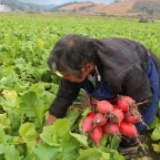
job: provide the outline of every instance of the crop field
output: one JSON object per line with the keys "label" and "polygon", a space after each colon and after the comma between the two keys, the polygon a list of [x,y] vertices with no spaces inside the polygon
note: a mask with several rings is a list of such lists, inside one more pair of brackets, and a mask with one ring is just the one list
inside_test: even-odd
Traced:
{"label": "crop field", "polygon": [[[94,17],[63,16],[44,14],[35,15],[19,14],[0,14],[0,160],[124,160],[123,156],[119,155],[117,151],[120,139],[107,135],[103,137],[100,143],[100,148],[97,148],[86,135],[82,139],[81,126],[82,120],[89,112],[89,108],[70,107],[65,118],[57,120],[52,126],[44,126],[48,115],[48,110],[56,94],[61,76],[59,73],[52,73],[49,69],[47,62],[49,55],[55,44],[62,36],[70,33],[74,33],[88,36],[99,39],[111,37],[117,37],[133,39],[141,43],[155,53],[160,59],[160,22],[156,20],[154,24],[139,24],[138,21],[110,19]],[[147,150],[150,146],[155,153],[160,153],[160,107],[159,112],[152,125],[148,127],[151,144],[142,143]],[[44,142],[39,144],[35,147],[37,139],[42,138]],[[73,104],[79,103],[79,98]]]}

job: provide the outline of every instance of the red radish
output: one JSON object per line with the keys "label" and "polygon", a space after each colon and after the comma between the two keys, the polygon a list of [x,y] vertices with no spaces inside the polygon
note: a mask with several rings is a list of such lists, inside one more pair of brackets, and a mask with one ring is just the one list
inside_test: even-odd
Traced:
{"label": "red radish", "polygon": [[101,139],[103,135],[103,131],[101,127],[98,127],[96,128],[91,132],[90,137],[95,144],[99,147],[99,144]]}
{"label": "red radish", "polygon": [[112,112],[113,108],[112,104],[109,102],[105,100],[101,101],[100,101],[98,105],[98,109],[99,113],[104,114],[108,114]]}
{"label": "red radish", "polygon": [[137,130],[135,126],[135,125],[132,124],[125,121],[122,121],[120,124],[120,125],[119,129],[122,134],[127,137],[134,137],[138,138],[138,135]]}
{"label": "red radish", "polygon": [[111,122],[107,122],[103,127],[103,131],[108,134],[111,135],[115,136],[115,137],[119,138],[120,132],[119,133],[119,128],[118,124],[112,124]]}
{"label": "red radish", "polygon": [[[130,121],[130,123],[133,122],[131,123],[136,123],[141,122],[142,124],[147,126],[148,127],[144,122],[142,119],[142,116],[139,112],[137,107],[132,107],[130,110],[130,115],[132,116],[124,118],[128,120],[125,121]],[[126,114],[126,116],[127,116],[127,115]],[[133,118],[132,119],[132,117],[133,117]],[[134,119],[135,119],[135,120],[134,121]]]}
{"label": "red radish", "polygon": [[120,132],[125,136],[130,138],[133,137],[137,139],[137,143],[138,141],[145,153],[147,153],[145,149],[141,143],[138,136],[137,130],[135,126],[135,125],[132,124],[125,121],[122,121],[119,128]]}
{"label": "red radish", "polygon": [[134,104],[135,104],[135,102],[132,98],[128,96],[124,96],[120,95],[117,103],[120,109],[123,109],[121,110],[125,112],[129,111],[129,107]]}
{"label": "red radish", "polygon": [[93,125],[95,126],[99,126],[99,127],[104,125],[107,121],[106,117],[102,114],[100,113],[98,113],[94,116],[93,121]]}
{"label": "red radish", "polygon": [[93,130],[93,126],[92,123],[93,119],[96,114],[95,112],[92,112],[88,114],[84,119],[82,123],[83,136],[86,132],[89,132]]}
{"label": "red radish", "polygon": [[96,112],[91,112],[85,117],[88,118],[93,118],[96,114]]}
{"label": "red radish", "polygon": [[136,103],[135,102],[131,97],[127,96],[120,95],[118,98],[119,98],[117,103],[120,109],[121,108],[124,112],[128,112],[130,108],[143,104],[147,102],[148,102],[148,100],[142,101],[144,102]]}
{"label": "red radish", "polygon": [[125,118],[123,119],[127,122],[132,123],[134,124],[137,123],[141,121],[141,115],[139,114],[132,115],[130,112],[126,112],[125,114]]}
{"label": "red radish", "polygon": [[110,121],[113,123],[120,123],[124,118],[124,114],[121,109],[120,109],[116,107],[114,107],[112,112],[110,116]]}

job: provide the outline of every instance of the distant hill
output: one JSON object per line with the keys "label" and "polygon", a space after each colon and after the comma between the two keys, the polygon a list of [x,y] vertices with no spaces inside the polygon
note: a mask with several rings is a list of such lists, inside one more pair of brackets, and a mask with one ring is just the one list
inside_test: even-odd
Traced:
{"label": "distant hill", "polygon": [[72,12],[76,12],[88,14],[93,14],[97,13],[104,12],[111,15],[137,15],[143,13],[142,8],[148,8],[148,10],[155,12],[159,12],[160,10],[160,0],[126,0],[120,1],[120,0],[116,2],[111,4],[95,3],[90,2],[84,3],[75,3],[62,5],[54,7],[55,8],[50,11]]}
{"label": "distant hill", "polygon": [[72,4],[59,8],[60,11],[71,11],[75,10],[79,12],[96,13],[104,12],[108,14],[126,14],[128,10],[131,10],[134,3],[135,5],[136,1],[120,1],[122,2],[118,2],[110,4],[106,5],[108,4],[98,3],[86,3]]}
{"label": "distant hill", "polygon": [[12,10],[13,11],[19,10],[22,11],[27,11],[25,10],[40,12],[45,12],[49,11],[50,7],[48,6],[43,6],[30,3],[24,3],[17,0],[0,0],[0,2],[2,5],[6,5],[10,7]]}
{"label": "distant hill", "polygon": [[145,8],[149,10],[153,10],[153,12],[156,12],[154,13],[159,12],[160,12],[160,1],[158,0],[137,0],[136,3],[135,3],[130,11],[131,12],[143,12],[141,11]]}
{"label": "distant hill", "polygon": [[87,3],[94,4],[90,1],[82,2],[75,1],[73,2],[69,2],[59,5],[58,5],[54,7],[49,11],[54,12],[56,12],[62,10],[59,8],[65,7],[71,5],[83,4]]}

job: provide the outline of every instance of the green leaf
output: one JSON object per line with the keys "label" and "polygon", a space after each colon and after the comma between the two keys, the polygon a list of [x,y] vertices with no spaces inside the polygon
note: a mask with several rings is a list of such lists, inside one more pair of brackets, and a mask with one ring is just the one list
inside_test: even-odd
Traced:
{"label": "green leaf", "polygon": [[44,142],[51,146],[61,146],[61,144],[55,143],[54,143],[53,139],[53,135],[48,133],[42,133],[41,135],[40,133],[40,137],[44,140]]}
{"label": "green leaf", "polygon": [[11,128],[10,127],[11,124],[9,119],[7,117],[5,112],[4,114],[0,114],[0,127],[1,125],[3,129],[7,128]]}
{"label": "green leaf", "polygon": [[39,97],[42,101],[43,99],[43,101],[46,105],[45,104],[44,110],[47,111],[48,110],[50,106],[53,101],[53,99],[54,99],[56,95],[49,93],[51,92],[44,91]]}
{"label": "green leaf", "polygon": [[37,146],[39,146],[33,151],[36,157],[36,160],[60,160],[59,158],[61,150],[57,147],[52,147],[46,144],[39,143]]}
{"label": "green leaf", "polygon": [[106,160],[106,159],[102,157],[102,158],[99,159],[101,160]]}
{"label": "green leaf", "polygon": [[159,118],[157,117],[155,117],[153,122],[152,123],[149,127],[149,128],[154,129],[157,125],[159,122]]}
{"label": "green leaf", "polygon": [[8,160],[19,160],[23,159],[21,158],[19,153],[18,150],[17,151],[14,145],[10,145],[12,146],[6,146],[5,148],[5,152],[4,150],[5,154],[5,159]]}
{"label": "green leaf", "polygon": [[85,117],[92,111],[88,108],[90,107],[86,108],[82,115]]}
{"label": "green leaf", "polygon": [[12,90],[11,91],[7,90],[3,90],[2,94],[3,94],[6,100],[10,102],[16,102],[16,99],[18,95],[16,91]]}
{"label": "green leaf", "polygon": [[23,140],[23,142],[27,143],[26,144],[27,150],[26,149],[27,155],[30,155],[35,147],[37,138],[38,138],[38,134],[35,129],[35,125],[31,123],[28,122],[22,125],[21,126],[19,132]]}
{"label": "green leaf", "polygon": [[103,158],[102,159],[106,160],[110,160],[111,159],[110,156],[110,151],[106,146],[102,146],[98,149],[101,151]]}
{"label": "green leaf", "polygon": [[25,143],[26,142],[32,142],[34,145],[36,141],[38,136],[38,133],[36,132],[35,125],[31,123],[28,122],[22,125],[21,126],[19,132]]}
{"label": "green leaf", "polygon": [[108,138],[108,134],[105,134],[105,136],[103,136],[100,142],[100,146],[105,146],[107,142]]}
{"label": "green leaf", "polygon": [[153,150],[156,152],[160,153],[160,145],[156,144],[152,144]]}
{"label": "green leaf", "polygon": [[65,136],[67,136],[65,135],[70,133],[69,127],[70,123],[71,122],[65,119],[58,119],[57,121],[53,123],[54,140],[56,140],[53,142],[57,143],[59,139],[60,138]]}
{"label": "green leaf", "polygon": [[125,160],[123,156],[118,153],[118,151],[114,150],[110,150],[110,159],[119,160]]}
{"label": "green leaf", "polygon": [[36,118],[38,121],[40,129],[42,130],[42,122],[44,114],[44,106],[43,101],[38,98],[34,92],[29,92],[27,93],[21,97],[21,101],[20,105],[22,112],[26,114],[29,117],[36,117]]}
{"label": "green leaf", "polygon": [[6,139],[5,134],[3,130],[2,126],[0,126],[0,144],[3,143],[1,144],[6,143]]}
{"label": "green leaf", "polygon": [[66,116],[65,118],[64,116],[64,118],[69,120],[70,122],[70,128],[72,132],[72,127],[73,127],[76,121],[79,117],[81,113],[81,112],[76,109],[74,109],[70,110],[70,111]]}
{"label": "green leaf", "polygon": [[[7,112],[7,115],[9,119],[12,124],[11,125],[13,135],[17,134],[17,132],[19,128],[21,121],[21,116],[18,112],[17,114],[17,110],[19,113],[20,110],[16,108],[17,109],[12,109],[9,105],[8,107],[8,103],[6,101],[5,103],[2,103],[3,110]],[[6,104],[6,103],[7,103],[7,107]]]}
{"label": "green leaf", "polygon": [[73,136],[75,138],[82,144],[86,147],[90,147],[88,145],[87,138],[88,140],[88,137],[84,135],[83,137],[82,135],[75,133],[70,133],[72,137]]}
{"label": "green leaf", "polygon": [[23,159],[26,160],[36,160],[35,155],[32,151],[32,153],[28,155]]}
{"label": "green leaf", "polygon": [[14,39],[11,37],[14,37],[10,34],[5,34],[4,37],[4,44],[8,45],[9,47],[12,43],[12,39]]}
{"label": "green leaf", "polygon": [[74,160],[79,156],[79,152],[78,154],[77,151],[79,148],[79,143],[76,139],[72,137],[69,139],[67,139],[64,137],[61,142],[62,144],[62,160]]}
{"label": "green leaf", "polygon": [[152,131],[151,139],[154,141],[160,140],[160,132],[158,128],[155,128],[153,132]]}
{"label": "green leaf", "polygon": [[149,147],[146,143],[142,143],[143,147],[147,150],[149,149]]}
{"label": "green leaf", "polygon": [[112,136],[111,146],[110,149],[112,149],[117,150],[121,141],[121,139],[119,139],[114,136]]}
{"label": "green leaf", "polygon": [[13,139],[13,144],[22,144],[24,142],[22,137],[16,136],[12,137]]}
{"label": "green leaf", "polygon": [[24,85],[17,83],[16,83],[14,87],[15,90],[19,92],[25,92],[23,91],[27,90],[28,86],[29,88],[29,83],[25,83]]}
{"label": "green leaf", "polygon": [[2,103],[3,107],[12,108],[10,109],[14,109],[18,106],[17,105],[15,102],[10,102],[6,101]]}
{"label": "green leaf", "polygon": [[60,86],[56,84],[52,84],[52,90],[54,94],[58,94],[57,93],[59,87]]}
{"label": "green leaf", "polygon": [[35,92],[38,96],[42,94],[45,90],[44,89],[45,84],[41,83],[36,83],[38,84],[33,84],[31,88],[28,90],[31,92]]}
{"label": "green leaf", "polygon": [[102,158],[102,153],[96,148],[91,148],[84,150],[80,150],[80,157],[77,158],[77,160],[100,160],[98,159]]}
{"label": "green leaf", "polygon": [[53,83],[58,84],[59,84],[60,80],[60,76],[59,78],[56,74],[52,73],[51,78],[53,82]]}
{"label": "green leaf", "polygon": [[43,126],[43,133],[53,134],[54,133],[53,130],[53,125],[48,125],[50,126]]}
{"label": "green leaf", "polygon": [[3,153],[1,156],[0,154],[0,160],[5,160],[4,155]]}
{"label": "green leaf", "polygon": [[16,75],[14,74],[8,76],[6,81],[5,82],[5,86],[7,86],[7,88],[14,88],[15,85],[18,81],[18,79]]}
{"label": "green leaf", "polygon": [[5,146],[2,144],[0,144],[0,156],[3,152],[4,154]]}

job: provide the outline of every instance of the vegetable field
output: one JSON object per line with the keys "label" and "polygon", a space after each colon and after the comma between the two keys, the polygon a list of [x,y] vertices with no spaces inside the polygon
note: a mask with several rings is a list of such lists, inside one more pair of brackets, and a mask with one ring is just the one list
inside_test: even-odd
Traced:
{"label": "vegetable field", "polygon": [[[47,59],[57,40],[62,36],[71,33],[75,33],[83,35],[88,35],[93,38],[122,37],[132,39],[141,43],[155,53],[160,59],[160,22],[157,21],[153,24],[140,24],[136,21],[109,19],[93,17],[88,17],[56,16],[44,14],[35,15],[15,14],[0,14],[0,160],[124,160],[123,156],[119,155],[117,151],[120,139],[107,135],[103,137],[100,143],[100,148],[97,148],[95,144],[86,135],[82,138],[81,124],[84,117],[90,112],[89,108],[77,108],[72,107],[69,109],[65,118],[57,120],[52,126],[45,126],[45,123],[48,116],[48,110],[54,98],[55,98],[61,76],[57,73],[52,73],[47,66]],[[148,129],[150,133],[149,137],[152,141],[151,145],[154,152],[160,153],[160,107],[159,112],[152,125]],[[44,143],[39,143],[35,148],[36,142],[40,136]],[[148,148],[147,144],[143,144],[145,148]],[[79,103],[79,98],[74,104]]]}

